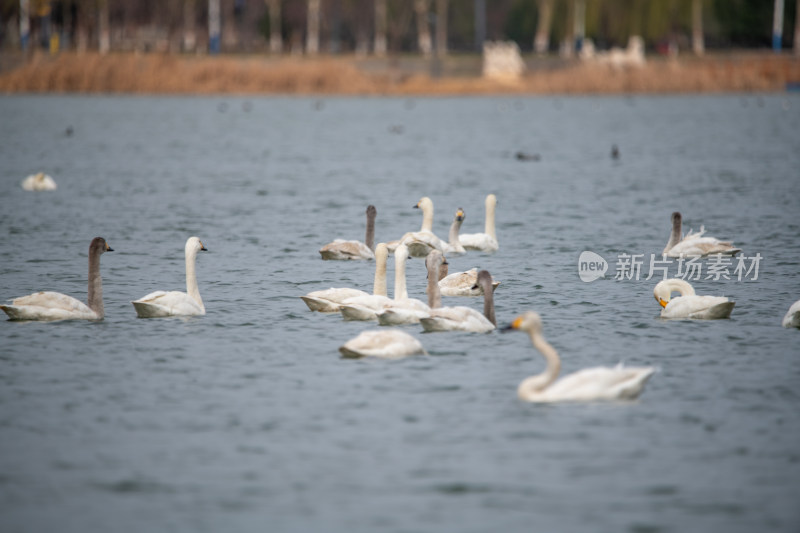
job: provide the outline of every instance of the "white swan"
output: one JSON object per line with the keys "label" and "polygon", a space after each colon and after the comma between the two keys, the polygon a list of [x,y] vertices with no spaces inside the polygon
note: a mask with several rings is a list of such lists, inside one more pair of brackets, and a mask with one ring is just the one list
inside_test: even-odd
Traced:
{"label": "white swan", "polygon": [[113,251],[102,237],[96,237],[91,242],[89,249],[88,294],[87,302],[88,306],[75,298],[56,292],[40,292],[14,299],[10,305],[0,305],[1,309],[13,320],[61,320],[76,319],[95,320],[104,318],[104,312],[102,288],[102,280],[100,274],[100,255],[107,251]]}
{"label": "white swan", "polygon": [[369,205],[366,210],[367,220],[365,240],[363,243],[359,241],[338,239],[322,247],[319,251],[323,260],[343,260],[374,259],[374,236],[375,220],[377,212],[374,205]]}
{"label": "white swan", "polygon": [[405,264],[408,257],[408,251],[405,245],[401,243],[395,251],[395,284],[394,299],[387,301],[375,315],[380,325],[392,326],[418,323],[421,318],[429,315],[430,308],[426,303],[414,298],[409,298],[406,286]]}
{"label": "white swan", "polygon": [[582,402],[605,400],[629,400],[637,398],[642,391],[647,381],[656,369],[652,367],[625,367],[621,365],[614,367],[597,367],[584,369],[563,377],[556,382],[560,369],[560,359],[557,352],[544,338],[541,333],[541,318],[536,312],[526,312],[515,319],[504,331],[515,329],[527,332],[530,336],[534,348],[544,356],[547,363],[546,370],[542,373],[523,380],[518,387],[518,395],[520,399],[530,402],[565,402],[569,401]]}
{"label": "white swan", "polygon": [[361,333],[356,337],[348,341],[338,349],[344,358],[357,358],[369,356],[391,359],[396,359],[412,355],[427,355],[422,345],[416,338],[398,329],[390,328],[391,329],[368,330]]}
{"label": "white swan", "polygon": [[[362,290],[350,288],[331,288],[326,290],[313,291],[301,297],[311,311],[330,313],[339,312],[344,301],[357,297],[367,297],[372,295]],[[386,268],[388,256],[388,251],[385,243],[380,243],[376,246],[375,253],[376,260],[373,287],[373,295],[378,295],[386,297]]]}
{"label": "white swan", "polygon": [[430,311],[428,316],[420,319],[420,323],[426,332],[443,331],[461,331],[485,333],[495,329],[496,325],[491,274],[484,269],[478,273],[478,281],[484,292],[484,313],[482,314],[471,308],[463,306],[441,307],[441,297],[436,280],[438,270],[444,259],[438,251],[433,251],[429,256],[426,262],[428,269],[428,287]]}
{"label": "white swan", "polygon": [[443,244],[443,253],[449,256],[454,256],[466,254],[466,250],[460,242],[459,237],[460,228],[466,215],[460,206],[456,212],[449,231],[448,241]]}
{"label": "white swan", "polygon": [[137,300],[131,302],[135,308],[138,318],[153,318],[173,316],[184,316],[205,315],[205,308],[199,292],[195,269],[196,257],[198,252],[207,250],[198,237],[190,237],[185,243],[185,268],[187,292],[173,291],[155,291]]}
{"label": "white swan", "polygon": [[800,328],[800,299],[790,307],[790,308],[784,317],[782,321],[783,327],[792,328]]}
{"label": "white swan", "polygon": [[498,250],[499,246],[497,239],[495,225],[495,215],[497,200],[495,194],[488,194],[485,200],[485,229],[484,233],[468,234],[463,234],[459,236],[459,240],[466,250],[476,250],[486,252],[494,252]]}
{"label": "white swan", "polygon": [[701,257],[709,255],[719,254],[735,256],[742,249],[734,247],[730,241],[721,241],[713,237],[704,237],[705,230],[703,226],[698,233],[694,233],[690,230],[688,234],[682,237],[682,215],[678,212],[674,212],[671,217],[672,221],[672,228],[669,240],[662,253],[668,257]]}
{"label": "white swan", "polygon": [[21,183],[22,188],[27,191],[52,191],[57,189],[57,185],[52,177],[42,172],[27,176]]}
{"label": "white swan", "polygon": [[432,200],[427,197],[422,197],[414,207],[422,210],[423,216],[423,220],[420,231],[416,232],[408,232],[402,236],[399,240],[389,243],[389,248],[390,252],[394,252],[397,245],[401,243],[405,244],[408,248],[410,257],[426,257],[429,252],[434,249],[444,250],[444,242],[432,232],[433,226],[434,206]]}
{"label": "white swan", "polygon": [[[441,295],[450,297],[453,296],[480,296],[484,293],[481,286],[477,284],[478,274],[477,268],[473,268],[467,271],[457,272],[444,276],[438,283]],[[500,282],[492,280],[492,289],[494,291],[499,286]]]}
{"label": "white swan", "polygon": [[[661,318],[668,318],[714,319],[729,318],[735,304],[726,297],[706,296],[697,296],[691,284],[681,279],[673,278],[659,282],[654,289],[654,297],[663,308],[661,312]],[[680,297],[671,298],[672,291],[680,292]]]}

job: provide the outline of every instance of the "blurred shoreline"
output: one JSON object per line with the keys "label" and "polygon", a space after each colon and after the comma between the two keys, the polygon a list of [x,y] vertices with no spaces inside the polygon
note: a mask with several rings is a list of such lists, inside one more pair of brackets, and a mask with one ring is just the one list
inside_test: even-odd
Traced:
{"label": "blurred shoreline", "polygon": [[688,56],[672,59],[649,55],[645,65],[621,67],[550,57],[525,57],[527,72],[517,80],[500,81],[481,78],[481,57],[477,55],[450,55],[439,60],[408,55],[384,58],[345,56],[320,56],[316,58],[287,56],[275,57],[259,55],[183,55],[148,53],[113,53],[109,54],[66,52],[53,56],[41,52],[0,55],[0,93],[124,94],[199,95],[228,94],[253,95],[372,95],[376,96],[574,94],[652,94],[762,92],[781,92],[798,89],[800,82],[800,58],[787,53],[742,51],[738,52],[709,53],[702,57]]}

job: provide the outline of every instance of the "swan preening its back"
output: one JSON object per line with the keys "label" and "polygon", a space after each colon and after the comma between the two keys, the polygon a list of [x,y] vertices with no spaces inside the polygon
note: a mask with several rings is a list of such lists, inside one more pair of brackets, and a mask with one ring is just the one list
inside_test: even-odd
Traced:
{"label": "swan preening its back", "polygon": [[138,317],[143,318],[153,318],[173,316],[182,316],[205,315],[205,308],[199,293],[195,268],[197,252],[207,250],[198,237],[190,237],[185,243],[185,268],[187,292],[173,291],[168,292],[162,291],[156,291],[132,302]]}
{"label": "swan preening its back", "polygon": [[104,252],[113,250],[102,237],[96,237],[91,242],[89,249],[88,290],[87,305],[72,297],[57,292],[40,292],[14,299],[10,305],[0,305],[1,309],[8,315],[11,320],[61,320],[80,319],[91,320],[102,319],[104,315],[102,284],[100,273],[100,257]]}
{"label": "swan preening its back", "polygon": [[682,237],[682,215],[678,212],[674,212],[671,217],[672,223],[672,228],[669,240],[662,253],[668,257],[700,257],[717,254],[729,255],[734,256],[742,249],[734,247],[730,241],[721,241],[713,237],[704,237],[705,230],[702,226],[700,231],[696,233],[690,232],[686,235]]}
{"label": "swan preening its back", "polygon": [[366,210],[367,222],[365,240],[363,243],[359,241],[338,239],[322,247],[319,251],[323,260],[344,260],[375,259],[374,253],[375,249],[374,242],[375,222],[377,211],[374,205],[369,205]]}
{"label": "swan preening its back", "polygon": [[[661,318],[668,318],[717,319],[729,318],[735,304],[726,297],[708,296],[697,296],[692,286],[682,279],[673,278],[659,282],[654,289],[654,297],[662,307]],[[679,292],[680,296],[671,299],[671,292]]]}
{"label": "swan preening its back", "polygon": [[558,353],[542,336],[541,318],[537,313],[529,311],[517,317],[505,330],[520,330],[528,333],[534,347],[546,359],[547,365],[544,372],[523,380],[518,387],[518,395],[520,399],[530,402],[585,402],[607,400],[632,400],[639,396],[647,381],[656,369],[652,367],[625,367],[621,365],[614,367],[597,367],[584,369],[563,377],[557,380],[561,363]]}

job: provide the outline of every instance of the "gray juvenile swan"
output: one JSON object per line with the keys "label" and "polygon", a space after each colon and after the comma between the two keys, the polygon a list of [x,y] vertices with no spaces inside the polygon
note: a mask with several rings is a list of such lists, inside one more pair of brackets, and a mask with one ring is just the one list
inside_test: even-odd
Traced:
{"label": "gray juvenile swan", "polygon": [[322,247],[319,251],[323,260],[345,260],[374,259],[375,244],[374,246],[375,222],[377,211],[374,205],[369,205],[366,210],[367,222],[365,240],[363,243],[359,241],[338,239]]}
{"label": "gray juvenile swan", "polygon": [[535,349],[545,357],[547,364],[545,371],[522,381],[518,388],[519,399],[530,402],[585,402],[605,400],[632,400],[639,396],[647,381],[656,369],[652,367],[596,367],[584,369],[563,377],[557,381],[561,363],[558,353],[542,336],[541,318],[537,313],[529,311],[517,317],[504,331],[513,330],[520,330],[528,333]]}
{"label": "gray juvenile swan", "polygon": [[682,236],[682,217],[680,212],[674,212],[671,217],[672,223],[672,228],[669,240],[662,253],[668,257],[701,257],[709,255],[720,254],[734,256],[742,250],[734,247],[730,241],[721,241],[713,237],[704,237],[705,230],[703,226],[698,233],[689,232],[686,236]]}
{"label": "gray juvenile swan", "polygon": [[14,299],[10,305],[0,305],[1,309],[8,315],[11,320],[43,320],[50,321],[76,319],[95,320],[104,318],[102,283],[100,272],[100,257],[104,252],[113,250],[102,237],[96,237],[91,242],[89,249],[88,293],[87,305],[72,297],[56,292],[40,292]]}
{"label": "gray juvenile swan", "polygon": [[185,267],[187,292],[173,291],[168,292],[162,291],[156,291],[132,302],[139,318],[153,318],[173,316],[182,316],[205,315],[205,308],[199,293],[195,269],[196,257],[198,252],[207,250],[198,237],[190,237],[185,243]]}
{"label": "gray juvenile swan", "polygon": [[439,251],[432,251],[425,262],[428,269],[428,292],[430,311],[429,316],[419,320],[426,332],[441,331],[464,331],[485,333],[495,329],[496,325],[491,274],[485,270],[479,271],[477,282],[482,288],[484,299],[484,313],[482,314],[471,308],[463,306],[447,307],[441,307],[441,296],[438,286],[437,278],[439,269],[444,259]]}

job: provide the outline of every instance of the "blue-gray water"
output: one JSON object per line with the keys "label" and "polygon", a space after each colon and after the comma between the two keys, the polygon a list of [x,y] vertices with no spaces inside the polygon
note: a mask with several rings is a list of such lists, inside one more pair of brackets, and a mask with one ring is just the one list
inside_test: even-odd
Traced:
{"label": "blue-gray water", "polygon": [[[800,99],[795,95],[726,96],[404,99],[53,97],[0,97],[0,300],[49,289],[86,299],[86,252],[93,236],[104,236],[115,250],[102,256],[106,317],[103,322],[0,323],[0,530],[9,532],[272,531],[656,531],[797,532],[800,522],[800,331],[781,328],[780,319],[800,294]],[[483,231],[483,197],[497,193],[499,252],[450,258],[450,271],[485,267],[502,283],[495,294],[498,320],[503,325],[528,308],[541,312],[545,336],[562,353],[563,372],[620,362],[660,367],[636,403],[535,405],[517,400],[516,385],[544,367],[525,334],[422,334],[418,325],[404,328],[419,338],[431,355],[398,361],[340,359],[337,347],[371,325],[309,312],[297,296],[334,285],[372,289],[373,263],[321,262],[317,250],[335,237],[363,239],[365,205],[376,204],[378,242],[419,227],[421,214],[411,207],[424,195],[436,203],[435,231],[444,237],[456,207],[466,210],[463,233]],[[686,225],[735,242],[748,258],[760,253],[758,279],[696,280],[698,293],[731,296],[737,303],[730,321],[662,321],[652,292],[656,279],[614,279],[618,254],[659,254],[668,239],[671,211],[682,211]],[[130,301],[156,289],[184,290],[183,244],[193,234],[210,250],[198,257],[198,278],[208,315],[190,319],[137,319]],[[578,278],[578,255],[588,249],[609,260],[607,278],[586,284]],[[18,184],[26,175],[42,170],[60,185],[54,193],[25,193]],[[420,259],[408,263],[409,293],[424,299],[425,273]],[[515,151],[539,153],[541,161],[517,161]],[[482,306],[479,300],[445,298],[445,304]],[[618,162],[608,157],[612,143],[621,148]]]}

